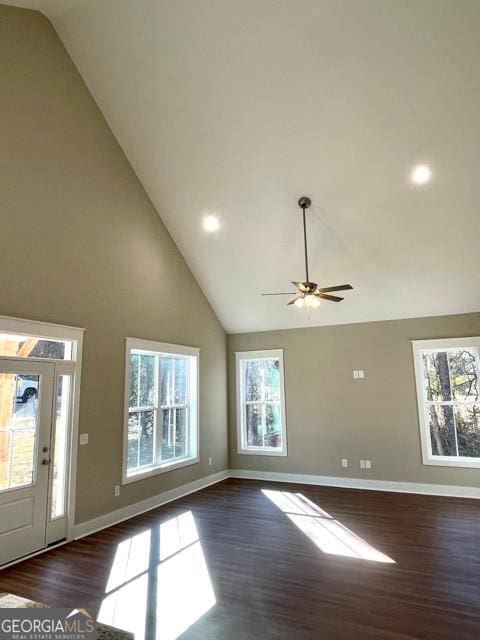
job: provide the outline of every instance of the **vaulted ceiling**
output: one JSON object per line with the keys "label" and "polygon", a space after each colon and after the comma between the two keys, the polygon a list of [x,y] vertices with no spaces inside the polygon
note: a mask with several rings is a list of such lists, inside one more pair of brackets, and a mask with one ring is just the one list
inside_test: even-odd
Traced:
{"label": "vaulted ceiling", "polygon": [[[49,16],[137,174],[223,324],[231,332],[355,322],[480,310],[479,262],[480,236],[480,2],[476,0],[13,0],[7,3],[43,10]],[[355,288],[341,304],[324,303],[312,312],[286,305],[288,298],[260,297],[262,292],[289,291],[289,281],[304,279],[301,217],[295,201],[305,193],[315,203],[308,216],[312,279],[322,286],[350,282]],[[412,166],[426,162],[434,173],[430,183],[414,187],[408,178]],[[215,212],[222,222],[218,232],[206,234],[201,225],[206,212]]]}

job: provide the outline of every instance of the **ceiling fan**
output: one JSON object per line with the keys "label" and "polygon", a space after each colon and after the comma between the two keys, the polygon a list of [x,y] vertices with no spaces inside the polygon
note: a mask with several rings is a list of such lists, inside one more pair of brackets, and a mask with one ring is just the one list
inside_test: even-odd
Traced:
{"label": "ceiling fan", "polygon": [[321,299],[333,302],[340,302],[344,298],[328,294],[331,292],[349,290],[354,288],[349,284],[326,287],[319,287],[316,283],[309,280],[306,225],[306,209],[311,206],[311,199],[303,195],[298,201],[298,206],[302,209],[303,223],[304,246],[305,260],[306,278],[304,282],[291,281],[297,288],[297,292],[267,293],[261,294],[264,296],[290,295],[297,295],[286,306],[294,304],[299,308],[305,307],[315,308],[319,306]]}

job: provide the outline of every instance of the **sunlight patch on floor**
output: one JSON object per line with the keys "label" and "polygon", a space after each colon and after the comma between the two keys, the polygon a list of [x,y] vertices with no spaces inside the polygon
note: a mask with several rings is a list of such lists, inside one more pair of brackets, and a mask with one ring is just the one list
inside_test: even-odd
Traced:
{"label": "sunlight patch on floor", "polygon": [[151,628],[155,628],[155,637],[159,640],[175,640],[216,604],[216,600],[192,512],[188,511],[163,523],[119,543],[107,582],[106,593],[99,612],[98,621],[135,633],[135,640],[144,640],[147,621]]}
{"label": "sunlight patch on floor", "polygon": [[263,494],[273,503],[307,536],[325,553],[378,562],[394,564],[395,561],[369,544],[302,494],[282,491],[262,490]]}

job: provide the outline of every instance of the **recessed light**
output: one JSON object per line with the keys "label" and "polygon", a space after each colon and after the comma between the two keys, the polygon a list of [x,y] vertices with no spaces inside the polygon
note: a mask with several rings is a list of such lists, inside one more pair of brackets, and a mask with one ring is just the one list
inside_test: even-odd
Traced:
{"label": "recessed light", "polygon": [[220,222],[218,217],[215,215],[206,215],[203,219],[203,227],[205,231],[210,232],[214,232],[218,230],[220,226]]}
{"label": "recessed light", "polygon": [[431,168],[424,164],[421,164],[414,167],[411,173],[411,181],[416,184],[421,185],[425,184],[429,182],[432,176]]}

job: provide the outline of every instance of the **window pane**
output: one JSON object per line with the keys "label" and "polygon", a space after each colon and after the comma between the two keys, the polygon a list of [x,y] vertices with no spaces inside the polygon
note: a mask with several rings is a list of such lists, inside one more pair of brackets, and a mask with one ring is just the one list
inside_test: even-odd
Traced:
{"label": "window pane", "polygon": [[175,373],[174,378],[175,387],[174,392],[174,404],[185,404],[187,400],[187,370],[188,363],[187,358],[176,358],[174,361],[174,369]]}
{"label": "window pane", "polygon": [[139,387],[138,383],[139,377],[140,359],[140,355],[133,352],[130,356],[130,394],[129,407],[135,407],[139,406]]}
{"label": "window pane", "polygon": [[279,360],[274,358],[266,360],[247,360],[243,361],[245,373],[244,381],[245,389],[245,401],[276,400],[280,400],[280,364]]}
{"label": "window pane", "polygon": [[457,351],[449,352],[448,356],[453,394],[455,400],[479,400],[477,356],[475,351],[471,349],[463,349]]}
{"label": "window pane", "polygon": [[144,355],[140,355],[139,378],[139,406],[155,406],[155,363],[156,357],[153,355]]}
{"label": "window pane", "polygon": [[266,417],[266,434],[267,438],[265,444],[266,446],[281,447],[281,419],[280,406],[277,402],[276,404],[269,404],[265,405]]}
{"label": "window pane", "polygon": [[175,358],[163,356],[160,359],[160,374],[161,378],[160,387],[160,402],[162,406],[170,406],[176,404],[187,404],[188,376],[188,368],[189,360],[187,357],[183,358]]}
{"label": "window pane", "polygon": [[429,405],[429,425],[433,455],[444,456],[456,456],[457,454],[453,408],[451,405]]}
{"label": "window pane", "polygon": [[176,421],[175,444],[175,457],[184,457],[187,452],[187,410],[184,408],[180,409],[176,409]]}
{"label": "window pane", "polygon": [[282,433],[280,403],[253,403],[246,405],[247,446],[281,448],[282,444]]}
{"label": "window pane", "polygon": [[51,511],[51,519],[58,518],[64,515],[65,511],[65,499],[66,477],[67,468],[66,464],[67,456],[67,441],[71,384],[72,379],[70,375],[59,375],[57,385],[56,411],[55,420],[55,438],[53,456],[53,473],[52,488]]}
{"label": "window pane", "polygon": [[174,443],[175,437],[175,409],[163,409],[162,413],[161,453],[161,457],[162,461],[167,461],[173,459],[175,447]]}
{"label": "window pane", "polygon": [[250,361],[243,361],[245,373],[245,401],[257,401],[262,399],[262,361],[258,360],[252,360]]}
{"label": "window pane", "polygon": [[130,361],[130,408],[141,407],[150,407],[155,406],[155,378],[156,356],[147,354],[136,353],[132,353]]}
{"label": "window pane", "polygon": [[276,401],[280,400],[280,365],[279,360],[275,359],[264,361],[264,367],[266,371],[265,378],[265,399],[269,401]]}
{"label": "window pane", "polygon": [[128,455],[127,466],[130,470],[140,467],[153,464],[153,439],[155,419],[155,411],[151,410],[131,413],[129,417],[128,432]]}
{"label": "window pane", "polygon": [[173,404],[174,396],[173,390],[174,388],[174,358],[162,356],[160,358],[160,404],[164,406]]}
{"label": "window pane", "polygon": [[161,457],[163,462],[178,458],[182,458],[188,455],[187,412],[187,408],[171,408],[162,410],[162,426]]}
{"label": "window pane", "polygon": [[73,345],[72,341],[49,340],[36,338],[14,334],[8,334],[0,333],[0,356],[9,356],[29,358],[45,358],[64,359],[71,360],[73,356]]}
{"label": "window pane", "polygon": [[448,356],[446,352],[429,352],[423,354],[424,376],[424,380],[427,400],[434,401],[447,401],[451,400],[451,393]]}
{"label": "window pane", "polygon": [[259,447],[263,446],[263,431],[262,408],[262,404],[246,404],[246,424],[247,446],[252,447]]}
{"label": "window pane", "polygon": [[458,405],[455,409],[455,418],[457,431],[458,447],[458,455],[470,457],[480,457],[480,404],[467,404],[463,405]]}
{"label": "window pane", "polygon": [[0,490],[29,485],[33,482],[34,470],[34,459],[38,422],[38,392],[40,381],[40,375],[0,374]]}

